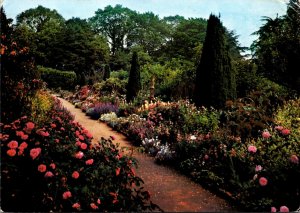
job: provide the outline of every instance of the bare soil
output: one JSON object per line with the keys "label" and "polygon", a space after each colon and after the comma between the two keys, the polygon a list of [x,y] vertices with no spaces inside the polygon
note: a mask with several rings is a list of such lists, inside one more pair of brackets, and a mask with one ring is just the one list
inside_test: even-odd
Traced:
{"label": "bare soil", "polygon": [[201,185],[195,183],[185,176],[170,168],[156,164],[153,158],[137,151],[135,147],[130,143],[124,135],[115,131],[104,123],[96,120],[93,120],[86,116],[81,110],[74,107],[75,106],[63,99],[59,98],[65,108],[66,108],[75,116],[75,120],[79,122],[84,127],[90,131],[93,136],[93,142],[97,143],[97,142],[101,137],[108,138],[111,136],[115,137],[114,143],[119,143],[121,147],[127,147],[134,150],[132,155],[138,160],[139,164],[137,171],[137,175],[143,179],[145,183],[144,185],[145,189],[149,191],[151,195],[151,200],[166,212],[226,212],[235,211],[228,202],[200,186]]}

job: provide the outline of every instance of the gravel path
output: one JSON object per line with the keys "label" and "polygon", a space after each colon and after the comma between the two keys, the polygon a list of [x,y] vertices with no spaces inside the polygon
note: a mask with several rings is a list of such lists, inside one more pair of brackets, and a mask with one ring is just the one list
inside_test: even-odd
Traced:
{"label": "gravel path", "polygon": [[[155,163],[153,158],[141,153],[134,151],[133,156],[138,160],[139,164],[137,171],[137,175],[141,177],[145,182],[144,187],[151,193],[151,200],[166,212],[225,212],[234,211],[226,201],[206,190],[183,175],[174,170],[164,166],[158,165]],[[118,133],[104,123],[90,119],[81,110],[76,108],[66,100],[59,98],[65,108],[66,108],[75,116],[75,120],[79,122],[83,126],[90,131],[94,138],[92,142],[97,142],[101,137],[108,138],[113,135],[116,138],[114,142],[119,143],[121,148],[122,147],[134,148],[123,134]]]}

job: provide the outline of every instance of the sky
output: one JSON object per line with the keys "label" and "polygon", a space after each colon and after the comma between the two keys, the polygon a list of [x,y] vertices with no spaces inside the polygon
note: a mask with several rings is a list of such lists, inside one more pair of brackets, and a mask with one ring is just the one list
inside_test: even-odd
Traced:
{"label": "sky", "polygon": [[103,9],[108,5],[114,6],[117,4],[121,4],[122,6],[142,13],[150,11],[162,18],[166,16],[175,15],[180,15],[189,18],[203,18],[207,19],[211,13],[219,15],[220,12],[222,24],[228,29],[233,30],[239,37],[238,39],[242,47],[249,47],[256,38],[257,37],[250,34],[258,30],[263,23],[261,20],[264,15],[272,18],[286,14],[286,6],[287,0],[0,0],[0,3],[3,4],[4,9],[8,18],[12,18],[15,20],[17,15],[30,8],[35,8],[39,5],[52,9],[54,9],[66,19],[74,17],[78,17],[83,19],[92,17],[98,9]]}

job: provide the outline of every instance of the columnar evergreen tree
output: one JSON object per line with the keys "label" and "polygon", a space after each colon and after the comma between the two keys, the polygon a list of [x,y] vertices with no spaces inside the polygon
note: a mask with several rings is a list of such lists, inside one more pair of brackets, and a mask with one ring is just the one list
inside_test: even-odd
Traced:
{"label": "columnar evergreen tree", "polygon": [[141,88],[140,73],[140,69],[138,60],[138,56],[137,52],[133,52],[131,64],[131,68],[129,76],[129,78],[127,86],[126,101],[128,102],[133,101],[133,100],[137,95],[139,91]]}
{"label": "columnar evergreen tree", "polygon": [[226,42],[226,38],[225,29],[222,24],[219,18],[211,14],[209,18],[207,28],[205,40],[203,47],[200,63],[197,68],[196,79],[195,102],[197,106],[212,106],[217,108],[221,108],[225,104],[226,100],[230,99],[234,99],[236,97],[236,93],[235,74],[231,64],[231,58],[229,52],[229,48]]}
{"label": "columnar evergreen tree", "polygon": [[103,79],[104,81],[110,78],[110,71],[111,73],[110,66],[109,65],[105,65],[104,70]]}

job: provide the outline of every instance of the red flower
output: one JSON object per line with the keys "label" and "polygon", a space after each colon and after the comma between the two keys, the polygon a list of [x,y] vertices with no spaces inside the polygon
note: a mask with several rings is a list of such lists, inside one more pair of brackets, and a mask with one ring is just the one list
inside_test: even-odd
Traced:
{"label": "red flower", "polygon": [[7,152],[8,155],[12,157],[16,155],[16,150],[14,149],[9,149]]}
{"label": "red flower", "polygon": [[259,184],[262,186],[266,186],[268,182],[268,181],[265,177],[261,177],[259,180]]}
{"label": "red flower", "polygon": [[79,147],[81,146],[81,142],[79,141],[78,141],[74,144]]}
{"label": "red flower", "polygon": [[19,147],[20,150],[23,150],[28,147],[28,144],[26,142],[22,142]]}
{"label": "red flower", "polygon": [[7,145],[10,149],[16,149],[18,146],[18,142],[13,140],[14,141],[10,141]]}
{"label": "red flower", "polygon": [[271,136],[271,135],[268,131],[264,131],[262,134],[262,137],[266,139],[270,138]]}
{"label": "red flower", "polygon": [[281,131],[283,130],[283,126],[276,126],[275,129]]}
{"label": "red flower", "polygon": [[48,132],[46,132],[42,131],[41,134],[42,136],[47,137],[50,135]]}
{"label": "red flower", "polygon": [[87,149],[87,144],[85,143],[81,143],[80,147],[82,147],[80,148],[84,150]]}
{"label": "red flower", "polygon": [[71,197],[72,197],[72,195],[70,191],[65,191],[67,192],[64,192],[62,196],[63,196],[63,199],[67,199]]}
{"label": "red flower", "polygon": [[88,165],[92,165],[94,161],[93,159],[90,159],[85,162],[87,166]]}
{"label": "red flower", "polygon": [[24,132],[22,131],[16,131],[16,136],[23,136],[24,134]]}
{"label": "red flower", "polygon": [[79,172],[75,171],[74,171],[72,175],[72,176],[74,179],[78,179],[80,175],[79,176]]}
{"label": "red flower", "polygon": [[84,139],[85,138],[81,135],[79,135],[78,138],[83,141]]}
{"label": "red flower", "polygon": [[59,143],[59,139],[55,139],[54,142]]}
{"label": "red flower", "polygon": [[80,208],[80,204],[79,203],[75,203],[71,206],[74,208],[79,209]]}
{"label": "red flower", "polygon": [[56,124],[52,123],[51,122],[51,126],[50,124],[51,128],[56,128]]}
{"label": "red flower", "polygon": [[282,135],[289,135],[290,134],[290,130],[288,129],[284,129],[281,131]]}
{"label": "red flower", "polygon": [[87,131],[86,136],[91,139],[92,138],[93,138],[92,134],[88,132]]}
{"label": "red flower", "polygon": [[101,200],[99,198],[97,201],[97,204],[101,205],[99,204],[101,204]]}
{"label": "red flower", "polygon": [[291,155],[290,160],[291,162],[295,164],[299,164],[299,160],[297,156],[298,155],[293,155],[295,154]]}
{"label": "red flower", "polygon": [[24,134],[21,136],[22,141],[23,140],[27,140],[28,139],[28,135]]}
{"label": "red flower", "polygon": [[84,155],[84,153],[80,151],[76,153],[75,156],[77,159],[81,159]]}
{"label": "red flower", "polygon": [[116,139],[115,136],[110,136],[112,140],[115,140]]}
{"label": "red flower", "polygon": [[251,153],[256,153],[257,149],[255,146],[251,145],[248,147],[248,151]]}
{"label": "red flower", "polygon": [[98,207],[95,203],[91,203],[90,205],[92,209],[98,209]]}
{"label": "red flower", "polygon": [[116,175],[117,177],[120,173],[120,168],[117,168],[116,171]]}
{"label": "red flower", "polygon": [[55,169],[56,167],[57,166],[53,163],[52,162],[49,166],[51,167],[49,168]]}
{"label": "red flower", "polygon": [[46,169],[46,165],[42,164],[41,163],[38,167],[38,171],[42,173],[46,171],[47,167]]}
{"label": "red flower", "polygon": [[41,152],[41,148],[33,148],[35,149],[31,149],[30,152],[30,156],[31,156],[33,160],[39,156]]}
{"label": "red flower", "polygon": [[280,208],[280,212],[289,212],[289,208],[286,206],[281,206]]}
{"label": "red flower", "polygon": [[32,122],[27,122],[26,125],[27,130],[29,130],[29,131],[33,129],[35,126],[36,125]]}
{"label": "red flower", "polygon": [[45,173],[45,177],[47,178],[52,177],[55,175],[50,171],[49,171]]}

